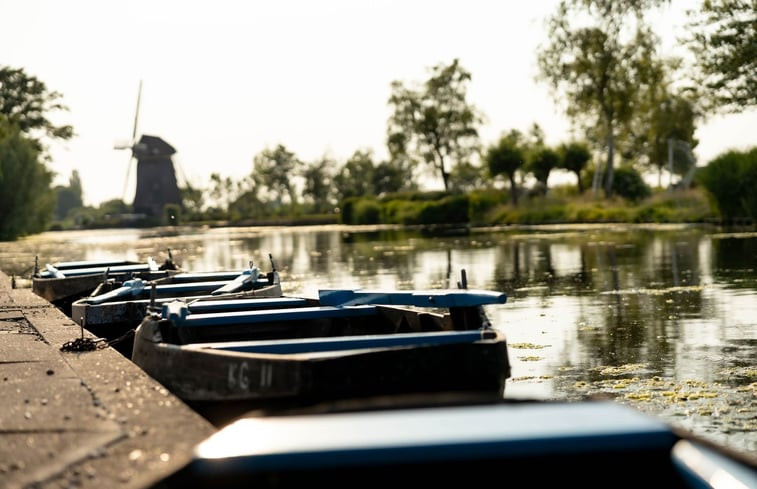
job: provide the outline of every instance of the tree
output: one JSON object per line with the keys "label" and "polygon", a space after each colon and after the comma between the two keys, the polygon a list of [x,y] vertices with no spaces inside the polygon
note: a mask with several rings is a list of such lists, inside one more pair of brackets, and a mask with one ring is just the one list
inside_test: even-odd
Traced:
{"label": "tree", "polygon": [[98,213],[102,215],[110,215],[125,214],[133,212],[133,207],[129,204],[125,203],[122,199],[116,198],[118,199],[112,199],[101,203],[98,208]]}
{"label": "tree", "polygon": [[19,236],[44,230],[51,217],[55,203],[55,194],[51,189],[52,174],[45,165],[47,158],[45,141],[51,139],[69,139],[74,134],[70,125],[55,126],[48,118],[48,114],[67,109],[59,100],[61,96],[58,92],[50,92],[43,82],[19,69],[0,66],[0,239],[14,239]]}
{"label": "tree", "polygon": [[[655,66],[657,39],[643,21],[643,14],[648,9],[667,0],[635,0],[627,3],[610,0],[562,0],[555,14],[548,19],[548,44],[540,48],[538,55],[540,77],[550,83],[557,100],[565,101],[567,117],[585,128],[589,139],[600,142],[606,151],[606,171],[604,185],[606,195],[612,195],[613,168],[617,136],[636,114],[638,95],[643,92],[652,74],[650,68]],[[595,23],[586,25],[590,20]]]}
{"label": "tree", "polygon": [[239,220],[245,218],[263,218],[269,216],[269,210],[265,203],[261,201],[255,187],[245,190],[238,186],[239,190],[238,197],[229,203],[228,210],[229,219],[234,220]]}
{"label": "tree", "polygon": [[48,118],[48,114],[69,110],[60,100],[62,95],[55,91],[49,91],[44,83],[33,76],[26,74],[23,69],[16,69],[5,66],[0,66],[0,114],[11,124],[15,125],[23,136],[35,145],[42,155],[46,147],[43,142],[45,138],[68,140],[74,135],[71,125],[55,125]]}
{"label": "tree", "polygon": [[78,208],[83,206],[83,194],[81,180],[77,170],[73,170],[69,182],[69,186],[59,186],[55,187],[56,199],[56,203],[54,211],[54,217],[59,220],[63,220],[72,209]]}
{"label": "tree", "polygon": [[392,159],[392,160],[381,162],[376,166],[373,176],[373,188],[376,196],[380,196],[404,190],[415,190],[417,186],[412,177],[412,168],[402,159]]}
{"label": "tree", "polygon": [[757,9],[753,0],[703,0],[700,10],[688,10],[690,36],[686,39],[686,43],[693,54],[697,70],[696,85],[702,88],[701,95],[711,108],[733,113],[746,110],[757,105],[757,24]]}
{"label": "tree", "polygon": [[477,150],[479,145],[477,127],[482,120],[476,108],[467,102],[467,84],[471,79],[471,74],[460,66],[459,62],[456,58],[448,65],[440,64],[431,68],[431,76],[420,89],[408,88],[399,81],[392,82],[389,103],[393,111],[388,124],[388,144],[390,153],[396,154],[401,151],[409,157],[414,164],[423,163],[430,165],[441,176],[445,190],[449,189],[449,169],[468,160]]}
{"label": "tree", "polygon": [[453,168],[450,174],[450,186],[452,190],[463,192],[468,192],[484,186],[486,181],[485,168],[480,166],[466,161],[460,163]]}
{"label": "tree", "polygon": [[17,126],[8,122],[4,117],[0,117],[0,240],[13,240],[22,235],[44,231],[51,218],[55,202],[55,194],[51,188],[52,174],[41,160],[38,145],[23,135]]}
{"label": "tree", "polygon": [[187,182],[186,186],[180,187],[180,193],[182,201],[182,205],[185,214],[190,221],[201,217],[205,202],[204,201],[202,189],[191,186]]}
{"label": "tree", "polygon": [[510,183],[510,188],[513,205],[517,206],[518,200],[518,190],[515,177],[517,173],[526,163],[526,154],[523,144],[523,135],[517,130],[512,130],[507,134],[502,136],[496,144],[488,148],[485,156],[485,160],[490,174],[494,177],[501,175],[506,175]]}
{"label": "tree", "polygon": [[[659,101],[650,109],[646,127],[645,154],[650,165],[656,167],[658,171],[658,186],[661,186],[661,179],[664,168],[678,175],[686,174],[695,163],[691,158],[690,152],[699,142],[693,137],[696,130],[695,120],[697,116],[692,102],[685,97],[670,95]],[[682,152],[680,143],[684,143],[688,149]],[[669,167],[672,158],[673,168]]]}
{"label": "tree", "polygon": [[312,204],[314,212],[319,213],[327,212],[335,207],[332,198],[333,189],[332,184],[332,172],[337,163],[331,158],[324,156],[318,160],[309,164],[305,164],[301,170],[301,175],[304,181],[303,197],[310,200]]}
{"label": "tree", "polygon": [[337,196],[340,201],[350,197],[375,195],[374,183],[375,171],[375,167],[371,150],[356,150],[340,169],[334,177],[333,181]]}
{"label": "tree", "polygon": [[558,166],[573,173],[577,176],[577,185],[579,194],[582,194],[584,190],[581,177],[581,173],[587,165],[591,158],[591,154],[588,147],[585,143],[573,142],[562,144],[558,149],[560,160]]}
{"label": "tree", "polygon": [[254,157],[253,168],[253,176],[271,195],[279,205],[286,200],[294,208],[297,204],[297,197],[296,188],[292,177],[298,173],[302,163],[295,154],[287,150],[285,146],[279,144],[273,149],[265,149]]}
{"label": "tree", "polygon": [[532,153],[528,162],[528,167],[540,185],[545,196],[548,190],[548,179],[552,170],[558,166],[560,159],[558,153],[554,150],[546,146],[541,146]]}
{"label": "tree", "polygon": [[697,180],[711,197],[716,204],[722,218],[728,220],[743,218],[748,218],[753,221],[757,220],[757,194],[754,190],[757,186],[757,146],[745,151],[730,150],[716,157],[704,167],[697,170]]}
{"label": "tree", "polygon": [[228,214],[230,203],[234,201],[236,197],[234,191],[234,183],[230,177],[223,178],[220,174],[215,172],[210,175],[211,186],[209,190],[209,194],[216,207],[220,206],[224,213]]}

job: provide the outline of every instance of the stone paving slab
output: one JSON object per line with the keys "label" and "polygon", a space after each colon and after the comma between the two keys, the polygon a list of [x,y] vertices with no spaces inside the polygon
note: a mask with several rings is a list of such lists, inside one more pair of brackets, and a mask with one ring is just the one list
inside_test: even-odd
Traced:
{"label": "stone paving slab", "polygon": [[[70,353],[61,351],[61,345],[82,335],[81,328],[50,304],[27,289],[11,289],[9,278],[0,271],[0,487],[5,489],[28,488],[149,488],[190,460],[195,445],[217,430],[214,426],[187,406],[110,346],[87,352]],[[85,337],[94,338],[86,330]]]}

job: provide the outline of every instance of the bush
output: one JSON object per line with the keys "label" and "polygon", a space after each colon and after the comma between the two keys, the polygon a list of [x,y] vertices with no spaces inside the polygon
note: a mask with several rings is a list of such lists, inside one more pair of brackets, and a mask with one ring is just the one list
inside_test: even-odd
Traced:
{"label": "bush", "polygon": [[358,225],[377,224],[381,222],[381,206],[377,201],[372,198],[362,197],[352,197],[345,199],[342,203],[340,217],[340,222],[344,224]]}
{"label": "bush", "polygon": [[387,202],[395,200],[406,201],[430,201],[439,200],[450,194],[447,192],[442,190],[434,191],[423,191],[415,190],[413,191],[406,191],[387,194],[381,198],[381,202]]}
{"label": "bush", "polygon": [[419,224],[450,224],[465,223],[469,222],[469,200],[467,195],[460,194],[445,197],[440,200],[425,203],[418,214],[416,221]]}
{"label": "bush", "polygon": [[392,200],[382,203],[380,218],[382,223],[391,224],[397,224],[410,225],[418,223],[418,216],[423,206],[422,202],[403,200]]}
{"label": "bush", "polygon": [[745,152],[730,151],[709,162],[707,166],[699,170],[696,176],[697,182],[701,184],[712,198],[720,213],[722,218],[727,220],[747,217],[753,220],[757,215],[757,196],[754,191],[757,186],[757,147]]}
{"label": "bush", "polygon": [[499,205],[506,201],[507,197],[506,193],[500,190],[486,190],[484,191],[474,191],[469,194],[468,205],[469,219],[471,223],[484,223],[490,221],[490,215],[495,208]]}
{"label": "bush", "polygon": [[626,165],[617,168],[614,173],[612,185],[614,193],[632,202],[637,202],[651,196],[652,194],[651,188],[645,183],[640,173],[630,166]]}

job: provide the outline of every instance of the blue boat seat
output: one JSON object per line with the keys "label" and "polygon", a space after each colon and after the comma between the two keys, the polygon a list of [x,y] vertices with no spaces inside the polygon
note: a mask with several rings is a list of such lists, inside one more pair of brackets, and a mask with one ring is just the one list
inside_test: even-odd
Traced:
{"label": "blue boat seat", "polygon": [[290,321],[372,316],[377,315],[378,311],[375,306],[334,307],[328,306],[304,307],[238,311],[214,313],[196,314],[192,313],[184,302],[172,302],[162,306],[162,317],[171,320],[174,326],[179,328],[209,326],[222,326],[246,324],[255,324],[285,321]]}
{"label": "blue boat seat", "polygon": [[470,331],[454,331],[348,336],[313,338],[223,342],[203,343],[192,344],[183,347],[189,349],[208,349],[246,353],[291,354],[364,349],[429,346],[451,344],[472,343],[483,339],[496,338],[496,332],[489,330],[474,330]]}
{"label": "blue boat seat", "polygon": [[270,308],[285,308],[304,307],[308,302],[306,299],[297,297],[260,297],[256,298],[234,299],[212,300],[197,300],[188,303],[189,311],[194,314],[227,311],[231,311],[243,309]]}
{"label": "blue boat seat", "polygon": [[473,307],[492,304],[504,304],[507,298],[505,293],[485,290],[467,289],[443,289],[399,291],[390,291],[351,289],[321,289],[319,293],[319,302],[325,306],[348,306],[372,304],[379,305],[394,305],[424,307],[453,308],[458,307]]}

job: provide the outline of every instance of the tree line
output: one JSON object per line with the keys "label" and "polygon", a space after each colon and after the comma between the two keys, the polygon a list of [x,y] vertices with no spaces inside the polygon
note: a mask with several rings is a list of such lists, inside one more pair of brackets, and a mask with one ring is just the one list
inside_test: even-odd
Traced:
{"label": "tree line", "polygon": [[[261,219],[294,215],[334,213],[356,198],[418,193],[421,180],[437,179],[448,196],[484,189],[501,189],[511,206],[518,206],[523,195],[547,195],[550,174],[559,169],[576,174],[578,194],[588,191],[609,198],[618,195],[635,201],[649,194],[640,174],[654,171],[690,183],[696,165],[691,153],[698,143],[694,137],[697,124],[712,114],[743,111],[757,106],[755,10],[748,0],[703,0],[698,10],[689,12],[685,44],[694,55],[689,61],[665,56],[659,52],[660,40],[651,27],[649,18],[668,1],[563,0],[546,20],[547,37],[536,53],[540,77],[569,118],[575,139],[550,147],[541,128],[535,123],[528,131],[508,130],[492,144],[483,144],[478,136],[484,113],[468,101],[467,92],[472,76],[457,59],[431,67],[428,78],[420,82],[392,81],[388,103],[391,111],[386,134],[387,160],[376,161],[370,148],[357,149],[344,163],[327,156],[305,163],[282,143],[254,155],[251,172],[239,181],[213,173],[208,188],[183,188],[185,219]],[[44,230],[53,217],[62,220],[73,215],[79,222],[107,222],[107,218],[129,210],[125,202],[108,201],[96,209],[81,208],[82,190],[78,174],[72,174],[68,185],[50,189],[52,178],[46,144],[74,136],[71,126],[50,124],[48,113],[66,110],[60,95],[20,69],[0,67],[0,240]]]}

